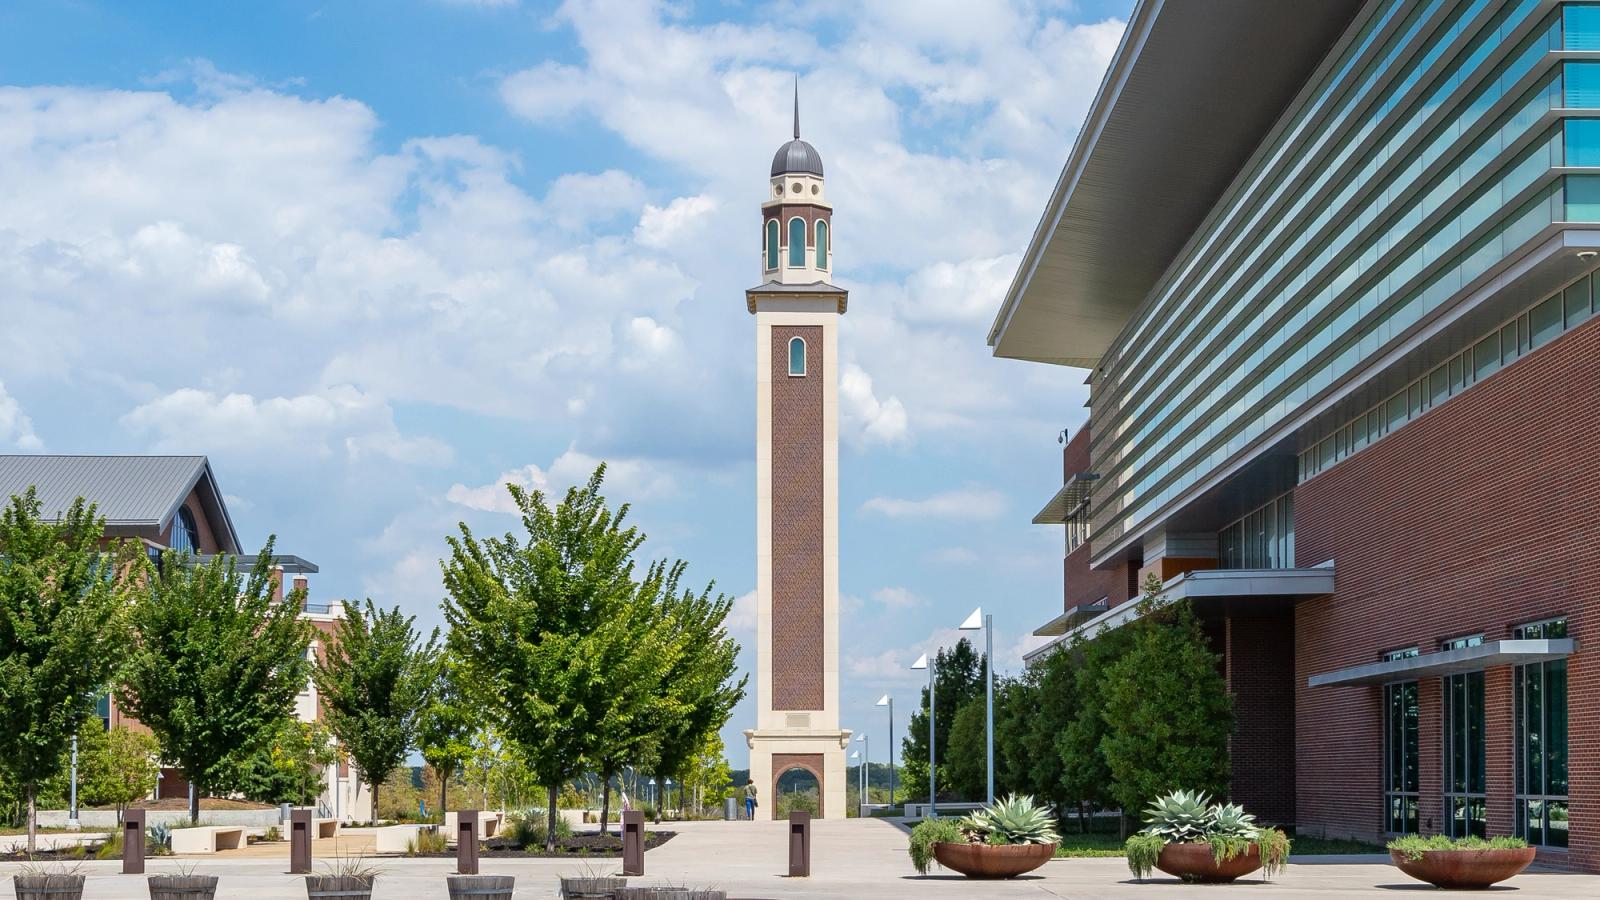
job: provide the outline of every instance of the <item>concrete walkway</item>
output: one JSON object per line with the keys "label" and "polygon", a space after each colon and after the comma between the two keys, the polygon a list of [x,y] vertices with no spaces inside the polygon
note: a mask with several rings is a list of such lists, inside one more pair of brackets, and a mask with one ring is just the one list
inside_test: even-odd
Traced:
{"label": "concrete walkway", "polygon": [[[1034,875],[1009,882],[974,882],[944,871],[918,877],[907,860],[905,832],[879,819],[814,823],[811,879],[784,878],[788,866],[785,822],[706,822],[670,824],[680,835],[646,855],[647,876],[632,883],[723,889],[736,898],[857,898],[875,900],[926,900],[930,898],[1169,898],[1190,897],[1319,898],[1405,896],[1407,892],[1432,890],[1408,879],[1380,857],[1309,857],[1272,882],[1246,881],[1230,887],[1184,885],[1166,878],[1143,884],[1133,882],[1121,858],[1053,860]],[[171,872],[193,866],[195,873],[221,875],[219,898],[259,898],[263,900],[304,900],[304,880],[287,874],[286,844],[282,860],[227,852],[212,857],[150,860],[150,872]],[[482,860],[482,873],[515,875],[518,900],[555,898],[561,875],[615,874],[620,860]],[[374,859],[381,871],[374,898],[446,898],[445,876],[453,871],[453,860]],[[1521,898],[1591,898],[1600,896],[1600,876],[1530,871],[1500,886]],[[90,875],[85,900],[144,900],[149,896],[143,878],[120,876],[117,862],[90,862],[83,869]],[[16,864],[0,864],[0,878],[16,870]]]}

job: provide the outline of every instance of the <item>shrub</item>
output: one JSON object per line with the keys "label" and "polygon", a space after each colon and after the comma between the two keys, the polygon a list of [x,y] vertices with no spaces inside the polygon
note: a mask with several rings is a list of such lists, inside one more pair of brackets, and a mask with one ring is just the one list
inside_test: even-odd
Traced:
{"label": "shrub", "polygon": [[[519,848],[525,848],[531,846],[541,846],[545,843],[547,831],[547,811],[541,808],[530,808],[508,814],[505,833],[506,837]],[[573,836],[571,823],[563,816],[558,816],[556,820],[556,835],[558,840],[564,840]]]}
{"label": "shrub", "polygon": [[407,843],[406,855],[410,856],[433,853],[443,853],[447,851],[447,837],[441,829],[425,828],[420,828]]}
{"label": "shrub", "polygon": [[1528,846],[1524,839],[1514,837],[1502,836],[1484,839],[1476,836],[1453,838],[1442,835],[1421,836],[1417,835],[1406,835],[1388,842],[1387,849],[1399,852],[1409,860],[1414,861],[1421,859],[1425,851],[1439,851],[1502,849],[1522,849]]}
{"label": "shrub", "polygon": [[775,808],[776,815],[780,818],[784,818],[791,812],[807,812],[813,815],[818,814],[819,808],[817,793],[813,790],[784,792],[778,796]]}
{"label": "shrub", "polygon": [[1252,844],[1257,845],[1265,877],[1270,877],[1281,871],[1289,856],[1291,841],[1281,830],[1257,826],[1253,817],[1237,804],[1212,804],[1208,795],[1200,792],[1176,791],[1155,800],[1146,812],[1146,827],[1125,842],[1125,852],[1130,870],[1139,878],[1145,878],[1153,868],[1162,846],[1169,843],[1208,843],[1214,859],[1218,864],[1247,853]]}
{"label": "shrub", "polygon": [[269,826],[264,832],[261,838],[263,842],[282,842],[282,837],[280,829],[276,826]]}
{"label": "shrub", "polygon": [[948,818],[930,818],[924,820],[914,827],[910,835],[909,854],[914,866],[920,874],[927,874],[934,861],[932,844],[940,842],[952,843],[963,842],[967,840],[957,820]]}

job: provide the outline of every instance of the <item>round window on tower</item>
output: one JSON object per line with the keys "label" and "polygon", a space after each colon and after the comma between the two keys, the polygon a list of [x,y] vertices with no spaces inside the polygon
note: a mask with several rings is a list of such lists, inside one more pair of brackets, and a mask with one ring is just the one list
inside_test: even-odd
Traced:
{"label": "round window on tower", "polygon": [[816,195],[820,193],[820,186],[814,183],[811,187],[811,194]]}
{"label": "round window on tower", "polygon": [[801,186],[799,182],[792,183],[791,192],[797,194],[801,192]]}
{"label": "round window on tower", "polygon": [[773,188],[774,192],[774,196],[779,197],[783,196],[783,189],[781,184],[776,184]]}

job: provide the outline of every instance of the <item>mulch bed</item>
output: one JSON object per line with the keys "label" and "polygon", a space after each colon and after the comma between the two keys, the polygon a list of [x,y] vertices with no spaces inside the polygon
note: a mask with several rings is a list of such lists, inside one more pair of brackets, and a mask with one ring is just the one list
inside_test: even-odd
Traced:
{"label": "mulch bed", "polygon": [[[595,832],[583,832],[564,839],[558,839],[557,850],[548,853],[542,846],[519,849],[506,838],[494,837],[483,841],[480,857],[507,858],[555,858],[578,857],[603,858],[622,856],[622,842],[617,830],[605,835]],[[645,850],[654,849],[674,837],[676,832],[647,830],[645,836]],[[456,853],[451,851],[443,853],[414,854],[418,857],[455,858]]]}

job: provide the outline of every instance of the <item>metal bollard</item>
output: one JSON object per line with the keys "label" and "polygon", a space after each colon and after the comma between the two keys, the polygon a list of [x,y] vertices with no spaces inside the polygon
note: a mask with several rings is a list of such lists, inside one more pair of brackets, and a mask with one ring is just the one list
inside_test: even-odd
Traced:
{"label": "metal bollard", "polygon": [[311,846],[313,822],[311,809],[294,809],[290,815],[291,874],[309,874],[312,870],[312,853]]}
{"label": "metal bollard", "polygon": [[462,810],[457,813],[457,861],[458,875],[476,875],[479,871],[478,833],[479,829],[479,810]]}
{"label": "metal bollard", "polygon": [[622,872],[623,876],[641,876],[645,875],[644,856],[644,816],[641,810],[625,810],[622,814],[623,861]]}
{"label": "metal bollard", "polygon": [[810,877],[811,816],[808,812],[799,811],[789,813],[789,877]]}
{"label": "metal bollard", "polygon": [[146,809],[127,809],[124,813],[122,859],[122,874],[145,874],[145,839]]}

